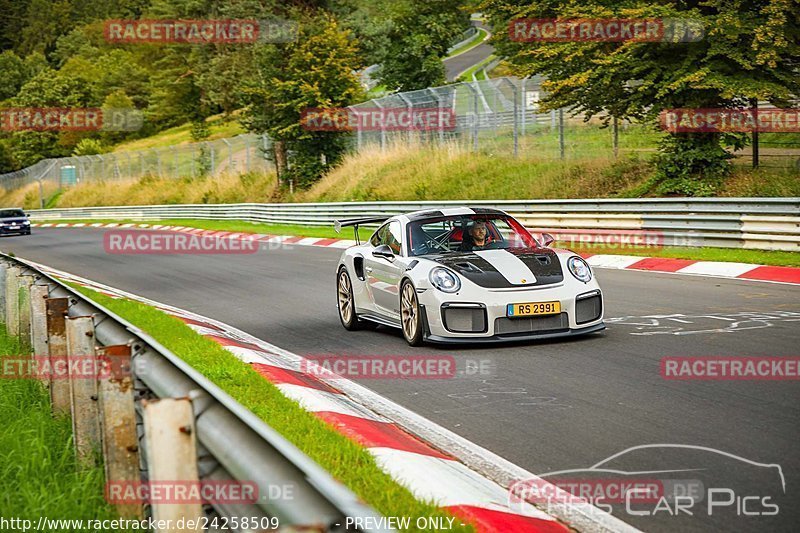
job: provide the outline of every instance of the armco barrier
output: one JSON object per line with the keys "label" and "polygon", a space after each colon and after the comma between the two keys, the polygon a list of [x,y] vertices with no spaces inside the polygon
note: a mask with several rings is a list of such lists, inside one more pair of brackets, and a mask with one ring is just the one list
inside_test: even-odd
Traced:
{"label": "armco barrier", "polygon": [[528,200],[490,201],[352,202],[288,204],[206,204],[139,206],[115,206],[37,210],[29,212],[34,221],[50,221],[62,219],[114,219],[147,220],[192,218],[216,220],[240,220],[252,222],[310,225],[332,225],[335,219],[375,215],[392,215],[417,210],[462,206],[493,207],[505,210],[519,219],[528,227],[558,230],[645,231],[660,235],[664,246],[706,246],[800,251],[800,198],[697,198],[657,199]]}
{"label": "armco barrier", "polygon": [[[26,261],[0,254],[0,318],[10,333],[29,339],[38,364],[47,359],[54,368],[58,358],[88,358],[96,365],[101,357],[116,357],[122,373],[109,376],[75,375],[70,362],[68,379],[49,377],[53,410],[72,414],[75,448],[82,462],[93,462],[93,449],[102,449],[108,484],[115,483],[121,487],[133,487],[141,483],[205,483],[214,486],[237,486],[258,487],[256,502],[211,501],[210,508],[201,509],[199,502],[150,503],[152,518],[197,519],[198,515],[258,525],[231,530],[285,530],[344,531],[345,517],[365,517],[364,523],[379,524],[378,515],[281,435],[169,350],[142,331]],[[143,505],[127,501],[117,509],[126,518],[143,518]],[[288,497],[272,497],[274,487],[291,487]],[[193,516],[176,516],[179,511]]]}

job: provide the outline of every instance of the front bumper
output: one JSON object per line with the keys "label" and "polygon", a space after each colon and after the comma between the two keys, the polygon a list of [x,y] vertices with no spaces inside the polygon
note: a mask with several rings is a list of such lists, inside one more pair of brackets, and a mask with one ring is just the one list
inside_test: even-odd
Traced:
{"label": "front bumper", "polygon": [[11,229],[10,227],[0,227],[0,235],[13,235],[30,234],[31,228],[28,224],[15,229]]}
{"label": "front bumper", "polygon": [[[418,298],[423,307],[427,340],[432,342],[463,343],[497,342],[564,337],[587,334],[604,329],[603,316],[603,295],[596,281],[585,284],[576,281],[562,283],[549,287],[542,287],[514,290],[463,290],[456,294],[447,294],[435,289],[418,290]],[[512,318],[507,317],[507,305],[512,303],[547,302],[560,301],[561,312],[557,314]],[[459,322],[453,320],[452,308],[460,308]]]}
{"label": "front bumper", "polygon": [[500,334],[487,337],[483,336],[477,337],[458,337],[434,335],[428,335],[425,340],[432,343],[461,344],[483,344],[502,343],[559,338],[579,336],[601,331],[605,329],[605,324],[601,321],[591,326],[563,331],[541,332],[526,334]]}

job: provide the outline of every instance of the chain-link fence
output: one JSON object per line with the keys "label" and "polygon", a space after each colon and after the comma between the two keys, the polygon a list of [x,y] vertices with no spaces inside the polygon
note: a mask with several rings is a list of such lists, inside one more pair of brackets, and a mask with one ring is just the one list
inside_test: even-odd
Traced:
{"label": "chain-link fence", "polygon": [[138,179],[145,176],[168,178],[207,176],[215,176],[227,173],[235,174],[270,171],[273,164],[266,158],[271,146],[267,135],[244,134],[235,137],[204,142],[185,144],[133,151],[124,151],[102,154],[42,160],[30,167],[14,172],[0,175],[0,185],[9,191],[32,183],[56,184],[59,189],[88,181]]}
{"label": "chain-link fence", "polygon": [[[522,78],[502,77],[393,94],[349,107],[351,114],[357,118],[378,112],[384,118],[403,110],[408,114],[433,113],[439,116],[438,127],[390,127],[381,119],[379,127],[353,128],[353,150],[377,145],[384,149],[397,143],[456,143],[469,149],[497,155],[533,155],[539,158],[558,160],[609,159],[638,154],[653,154],[665,133],[658,128],[623,120],[585,119],[564,109],[543,111],[539,104],[544,95],[541,77]],[[149,175],[165,177],[215,176],[219,174],[269,170],[273,168],[267,155],[272,147],[266,135],[245,134],[227,139],[126,152],[43,160],[28,168],[0,176],[0,186],[10,190],[35,182],[56,184],[59,189],[85,181],[136,179]],[[800,133],[761,133],[757,151],[751,146],[735,153],[737,163],[748,166],[754,159],[762,166],[800,170]]]}
{"label": "chain-link fence", "polygon": [[[380,145],[383,149],[395,143],[420,142],[454,142],[494,154],[532,154],[538,157],[567,160],[581,159],[614,158],[627,154],[653,154],[657,149],[659,141],[666,133],[658,128],[625,120],[605,120],[599,116],[585,122],[584,116],[564,109],[541,111],[540,102],[545,95],[541,77],[526,78],[500,77],[394,94],[352,106],[351,111],[357,118],[378,111],[384,116],[404,110],[410,115],[437,109],[453,118],[452,127],[421,128],[359,128],[354,133],[357,150],[369,145]],[[800,169],[800,133],[761,133],[758,152],[758,165]],[[752,163],[753,146],[734,153],[739,164]],[[759,109],[769,108],[762,104]]]}

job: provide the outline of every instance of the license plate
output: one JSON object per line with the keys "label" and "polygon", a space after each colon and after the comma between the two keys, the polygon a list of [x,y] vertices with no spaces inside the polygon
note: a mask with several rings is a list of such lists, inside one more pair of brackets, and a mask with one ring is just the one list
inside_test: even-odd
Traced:
{"label": "license plate", "polygon": [[15,225],[14,226],[10,226],[10,229],[14,230],[15,229],[20,229],[20,227]]}
{"label": "license plate", "polygon": [[561,312],[560,301],[551,301],[549,302],[536,302],[509,304],[507,306],[507,317],[519,317],[556,314]]}

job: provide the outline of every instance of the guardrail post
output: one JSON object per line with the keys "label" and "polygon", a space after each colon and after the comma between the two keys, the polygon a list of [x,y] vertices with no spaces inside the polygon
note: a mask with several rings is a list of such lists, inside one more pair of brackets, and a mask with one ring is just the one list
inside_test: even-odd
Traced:
{"label": "guardrail post", "polygon": [[10,266],[7,268],[5,290],[5,319],[6,329],[9,336],[15,337],[19,336],[19,317],[18,294],[20,268],[15,266]]}
{"label": "guardrail post", "polygon": [[99,430],[97,404],[96,360],[94,350],[94,329],[91,316],[67,317],[66,323],[67,358],[68,362],[73,435],[78,462],[86,466],[94,464],[94,453],[99,444]]}
{"label": "guardrail post", "polygon": [[7,272],[9,267],[5,262],[0,262],[0,318],[5,319],[6,307],[6,286]]}
{"label": "guardrail post", "polygon": [[[136,427],[130,345],[113,345],[97,349],[98,360],[109,370],[98,377],[98,404],[106,483],[137,483],[140,479],[138,445]],[[142,506],[137,504],[118,504],[116,508],[121,517],[132,519],[142,518]]]}
{"label": "guardrail post", "polygon": [[31,318],[30,295],[30,288],[34,281],[33,275],[20,275],[18,286],[18,315],[19,323],[18,327],[19,335],[26,343],[30,343],[31,339]]}
{"label": "guardrail post", "polygon": [[[185,399],[162,399],[154,401],[143,401],[143,418],[149,483],[156,484],[166,482],[190,485],[199,482],[194,418],[191,400]],[[203,515],[201,504],[184,502],[169,503],[151,501],[152,516],[156,520],[168,520],[175,525],[180,518],[196,520]],[[178,532],[183,530],[173,529],[161,530]]]}
{"label": "guardrail post", "polygon": [[[47,318],[47,330],[48,354],[51,368],[55,368],[57,361],[66,361],[67,354],[66,333],[66,319],[69,303],[67,298],[48,298],[45,303]],[[53,413],[68,413],[70,409],[70,391],[68,379],[60,379],[51,372],[50,383],[50,394]]]}
{"label": "guardrail post", "polygon": [[[33,354],[37,363],[48,356],[47,333],[47,318],[46,301],[49,289],[47,285],[32,285],[30,291],[30,304],[31,326],[30,334],[31,338],[31,346]],[[43,385],[44,384],[49,386],[49,380],[46,378],[42,378]]]}

